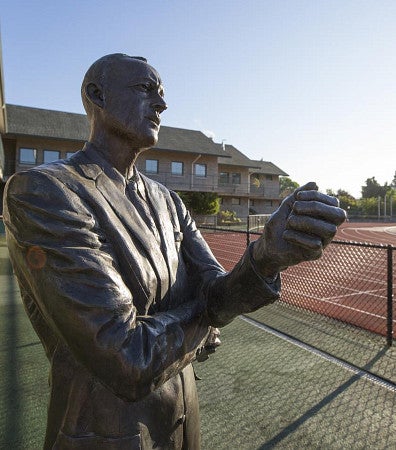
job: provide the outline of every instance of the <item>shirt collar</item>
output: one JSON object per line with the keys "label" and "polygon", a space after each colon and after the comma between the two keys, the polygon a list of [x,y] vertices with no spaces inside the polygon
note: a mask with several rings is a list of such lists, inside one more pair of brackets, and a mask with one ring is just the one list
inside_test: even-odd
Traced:
{"label": "shirt collar", "polygon": [[94,144],[90,143],[87,143],[83,150],[90,160],[100,167],[103,172],[109,177],[120,190],[125,194],[126,184],[135,183],[138,191],[145,198],[145,190],[143,182],[141,177],[136,167],[137,166],[133,166],[133,174],[128,180],[114,167],[98,152]]}

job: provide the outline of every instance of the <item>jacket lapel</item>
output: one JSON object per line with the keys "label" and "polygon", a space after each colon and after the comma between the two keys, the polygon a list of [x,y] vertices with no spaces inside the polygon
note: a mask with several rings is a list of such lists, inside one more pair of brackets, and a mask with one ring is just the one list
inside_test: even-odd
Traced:
{"label": "jacket lapel", "polygon": [[142,176],[143,181],[145,185],[147,194],[152,206],[153,213],[159,226],[159,230],[164,247],[165,258],[169,268],[171,283],[173,284],[174,280],[173,277],[176,271],[174,270],[173,265],[177,264],[178,258],[175,245],[175,231],[176,224],[171,225],[170,221],[174,222],[167,200],[164,194],[157,184],[149,181],[152,181]]}
{"label": "jacket lapel", "polygon": [[[84,151],[78,153],[84,153],[91,160],[87,163],[80,164],[80,167],[85,176],[94,180],[97,188],[106,201],[108,205],[126,228],[130,236],[138,240],[152,266],[156,273],[161,292],[160,293],[160,298],[164,298],[169,286],[168,282],[169,280],[167,263],[162,253],[159,245],[153,236],[149,228],[138,212],[117,183],[112,180],[102,169],[98,163],[94,160],[92,162],[92,149],[90,152]],[[157,206],[161,207],[166,209],[166,205]]]}

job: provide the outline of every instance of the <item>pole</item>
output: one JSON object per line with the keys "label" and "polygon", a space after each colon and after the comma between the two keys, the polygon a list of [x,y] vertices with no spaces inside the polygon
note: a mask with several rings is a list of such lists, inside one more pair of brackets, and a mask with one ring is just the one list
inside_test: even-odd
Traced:
{"label": "pole", "polygon": [[381,198],[379,195],[377,199],[378,201],[378,222],[380,219],[380,206]]}
{"label": "pole", "polygon": [[386,209],[387,205],[386,198],[386,193],[384,196],[384,219],[386,219]]}
{"label": "pole", "polygon": [[387,344],[389,347],[392,346],[393,340],[393,249],[391,245],[388,245],[387,248]]}
{"label": "pole", "polygon": [[248,215],[247,218],[247,231],[246,235],[247,243],[247,247],[249,246],[250,242],[250,215]]}

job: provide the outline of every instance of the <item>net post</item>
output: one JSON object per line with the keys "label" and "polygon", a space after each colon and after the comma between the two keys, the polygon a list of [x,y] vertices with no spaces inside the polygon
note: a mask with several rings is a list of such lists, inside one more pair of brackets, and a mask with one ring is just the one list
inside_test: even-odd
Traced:
{"label": "net post", "polygon": [[387,346],[391,347],[393,343],[393,247],[389,244],[387,247]]}

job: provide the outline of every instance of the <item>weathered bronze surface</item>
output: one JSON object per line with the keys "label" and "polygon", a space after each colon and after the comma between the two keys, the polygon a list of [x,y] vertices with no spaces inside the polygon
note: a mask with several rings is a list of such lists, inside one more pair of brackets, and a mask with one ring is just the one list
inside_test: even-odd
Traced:
{"label": "weathered bronze surface", "polygon": [[160,115],[166,108],[161,80],[157,71],[142,59],[116,54],[99,59],[88,71],[82,84],[82,96],[91,126],[90,138],[85,147],[70,158],[15,174],[7,183],[4,214],[9,250],[27,312],[51,363],[51,391],[45,449],[199,449],[200,439],[198,404],[192,362],[207,340],[213,346],[217,327],[224,326],[239,314],[253,311],[279,298],[280,282],[279,272],[290,265],[319,257],[346,216],[334,198],[319,193],[314,183],[309,183],[287,198],[273,215],[261,238],[251,245],[233,270],[227,274],[213,256],[179,197],[160,184],[147,178],[135,169],[137,155],[157,142],[160,125]]}

